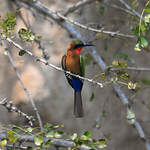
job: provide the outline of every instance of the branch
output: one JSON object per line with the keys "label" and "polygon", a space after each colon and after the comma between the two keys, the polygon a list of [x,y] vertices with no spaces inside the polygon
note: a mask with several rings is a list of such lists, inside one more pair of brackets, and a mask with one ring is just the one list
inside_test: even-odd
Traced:
{"label": "branch", "polygon": [[[39,125],[41,129],[41,131],[43,127],[41,119],[37,108],[31,95],[29,91],[24,83],[18,70],[17,67],[16,67],[11,55],[8,50],[8,48],[7,44],[3,42],[3,46],[7,51],[7,55],[11,64],[12,64],[12,66],[18,78],[18,79],[20,82],[27,96],[30,101],[35,112],[36,113],[39,124]],[[2,38],[1,41],[3,38],[2,36]]]}
{"label": "branch", "polygon": [[[121,33],[118,31],[114,32],[112,31],[108,31],[101,29],[97,29],[90,27],[84,25],[80,23],[66,17],[60,13],[49,9],[43,6],[39,1],[36,0],[32,1],[34,0],[29,1],[25,0],[20,0],[26,4],[33,6],[33,7],[41,12],[45,15],[48,16],[62,26],[65,26],[65,29],[67,25],[68,26],[68,24],[66,24],[66,22],[61,23],[62,19],[64,20],[62,21],[66,21],[83,29],[94,32],[98,33],[102,33],[107,34],[111,36],[119,36],[127,38],[135,38],[135,36],[133,35],[128,35]],[[15,0],[17,4],[18,2],[18,0]]]}
{"label": "branch", "polygon": [[[12,40],[13,39],[7,38],[4,34],[2,40],[5,40],[12,44],[17,48],[20,50],[21,50],[25,51],[28,55],[32,56],[37,62],[40,62],[59,71],[64,72],[80,79],[82,79],[89,82],[93,84],[95,84],[101,87],[102,89],[104,85],[103,84],[92,79],[91,79],[77,75],[72,73],[68,71],[66,71],[61,68],[54,65],[39,57],[35,55],[28,50],[25,49],[17,43]],[[17,69],[14,65],[14,62],[13,64],[14,70],[18,72],[16,72],[17,76],[18,76],[19,73]],[[18,79],[19,77],[20,82],[23,82],[20,75],[19,75]],[[8,57],[10,57],[12,61],[12,57],[11,57],[9,51],[8,53]],[[27,90],[25,86],[24,91],[25,90]],[[23,83],[23,88],[25,85]]]}
{"label": "branch", "polygon": [[[41,49],[42,50],[43,58],[47,60],[50,58],[49,54],[46,52],[48,51],[46,51],[44,46],[42,46],[41,41],[42,40],[35,39],[35,42],[39,45],[39,49]],[[23,16],[21,12],[19,10],[19,15],[23,22],[26,27],[27,28],[31,30],[34,35],[36,35],[36,34],[31,28],[31,27],[26,21]],[[16,3],[16,4],[18,8],[18,11],[20,7],[21,9],[21,7],[20,3]]]}
{"label": "branch", "polygon": [[21,116],[22,116],[27,119],[29,124],[31,125],[29,126],[33,126],[33,123],[35,120],[33,116],[30,116],[26,114],[13,105],[12,101],[9,101],[9,103],[5,97],[4,99],[0,101],[0,105],[3,105],[8,111],[8,112],[12,111],[11,112],[13,111],[17,113]]}
{"label": "branch", "polygon": [[138,17],[142,20],[144,21],[144,18],[136,11],[129,5],[123,0],[119,0],[124,6]]}
{"label": "branch", "polygon": [[69,7],[67,9],[63,14],[65,16],[69,15],[68,14],[73,12],[81,7],[82,7],[86,5],[96,1],[97,0],[82,0],[76,3],[76,4]]}
{"label": "branch", "polygon": [[[45,143],[49,140],[51,140],[51,144],[54,146],[60,146],[65,148],[69,147],[73,148],[75,147],[75,143],[72,141],[65,140],[61,139],[51,138],[45,138],[43,137]],[[30,135],[18,135],[17,133],[18,139],[18,141],[21,142],[30,142],[34,143],[34,137]],[[92,148],[86,146],[82,146],[78,149],[81,150],[88,150]],[[0,133],[0,139],[6,139],[6,134],[4,133]]]}
{"label": "branch", "polygon": [[90,27],[84,25],[80,23],[68,18],[64,16],[60,13],[59,12],[55,12],[57,16],[70,23],[79,27],[83,29],[87,29],[86,30],[94,32],[107,34],[113,36],[119,36],[129,38],[135,38],[135,36],[133,35],[129,35],[121,33],[118,31],[114,32],[112,31],[108,31],[101,29],[97,29]]}
{"label": "branch", "polygon": [[125,68],[113,68],[109,70],[113,71],[124,70],[130,70],[133,71],[131,70],[140,71],[150,71],[150,68],[138,67],[129,67]]}
{"label": "branch", "polygon": [[133,12],[119,6],[114,4],[109,4],[111,3],[107,4],[109,3],[103,3],[103,5],[110,7],[115,8],[119,10],[121,10],[125,12],[130,14],[131,15],[136,16]]}
{"label": "branch", "polygon": [[[25,3],[26,3],[26,4],[31,6],[42,13],[44,15],[48,17],[50,17],[50,19],[52,19],[57,22],[57,23],[63,27],[68,31],[75,37],[83,41],[85,41],[84,37],[82,37],[82,36],[76,29],[66,22],[64,21],[60,21],[60,17],[59,19],[58,16],[54,12],[49,9],[45,7],[38,1],[34,0],[34,2],[30,0],[31,1],[24,0],[20,0]],[[88,48],[89,52],[94,59],[102,70],[106,70],[107,68],[107,66],[100,56],[99,56],[94,48]],[[115,82],[114,82],[113,86],[116,92],[119,96],[122,102],[125,106],[128,106],[128,99],[122,90],[121,90],[119,85]],[[148,140],[145,135],[146,134],[142,134],[145,136],[141,136],[141,134],[139,134],[139,135],[142,140],[144,139],[145,145],[147,150],[150,150],[150,145]],[[138,121],[137,122],[136,118],[134,124],[138,132],[139,133],[144,133],[143,129],[142,128]],[[139,127],[140,125],[140,129]]]}

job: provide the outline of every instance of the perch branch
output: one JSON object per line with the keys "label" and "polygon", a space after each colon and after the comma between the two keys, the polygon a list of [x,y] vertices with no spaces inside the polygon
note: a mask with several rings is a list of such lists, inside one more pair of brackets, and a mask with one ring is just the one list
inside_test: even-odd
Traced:
{"label": "perch branch", "polygon": [[[7,38],[7,37],[3,35],[3,39],[2,37],[3,40],[7,40],[8,42],[12,44],[17,48],[20,50],[22,50],[26,52],[27,54],[31,56],[38,62],[38,61],[46,65],[55,69],[59,71],[64,72],[71,75],[84,80],[93,83],[91,84],[95,84],[101,87],[101,89],[104,85],[103,84],[92,79],[91,79],[77,75],[72,73],[68,71],[66,71],[61,68],[54,65],[39,57],[35,55],[31,52],[30,51],[25,49],[17,43],[12,40],[13,39]],[[8,53],[8,56],[10,56],[10,53]],[[21,79],[20,75],[19,73],[19,78]],[[16,73],[18,74],[18,69]],[[15,69],[16,72],[16,69],[15,68],[17,67],[13,68]],[[24,84],[23,88],[25,86]],[[22,79],[21,81],[23,82]],[[14,66],[14,62],[13,65]],[[26,87],[25,88],[26,90]]]}

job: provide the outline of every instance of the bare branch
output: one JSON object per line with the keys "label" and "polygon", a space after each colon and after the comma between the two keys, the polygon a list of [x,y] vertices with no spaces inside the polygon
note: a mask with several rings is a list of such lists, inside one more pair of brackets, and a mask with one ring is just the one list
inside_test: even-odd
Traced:
{"label": "bare branch", "polygon": [[106,3],[101,4],[103,5],[114,8],[120,10],[121,10],[125,12],[130,14],[131,15],[136,16],[133,12],[128,10],[129,9],[126,9],[114,4],[112,4],[108,3],[110,4]]}
{"label": "bare branch", "polygon": [[41,128],[42,131],[43,127],[40,115],[37,108],[31,95],[29,91],[25,85],[17,68],[15,65],[11,55],[10,55],[9,51],[6,52],[8,52],[7,56],[8,55],[9,60],[13,67],[14,71],[15,71],[18,78],[24,90],[32,105],[35,112],[36,113],[40,128]]}
{"label": "bare branch", "polygon": [[119,0],[126,8],[132,12],[138,17],[142,20],[144,20],[144,18],[136,11],[129,5],[123,0]]}
{"label": "bare branch", "polygon": [[10,112],[14,111],[15,112],[19,114],[21,116],[27,119],[29,124],[31,125],[29,126],[33,126],[33,123],[35,120],[33,116],[30,116],[23,112],[13,105],[12,101],[7,101],[7,100],[5,97],[4,99],[0,101],[0,105],[2,105]]}
{"label": "bare branch", "polygon": [[73,12],[81,7],[85,6],[86,5],[96,1],[97,0],[82,0],[78,2],[77,2],[75,5],[71,6],[68,8],[67,9],[63,14],[65,16],[69,15],[68,14]]}
{"label": "bare branch", "polygon": [[129,67],[125,68],[113,68],[109,70],[113,71],[124,70],[130,70],[133,71],[131,70],[138,71],[150,71],[150,68],[138,67]]}
{"label": "bare branch", "polygon": [[[43,127],[41,119],[37,108],[31,95],[29,91],[25,85],[17,68],[18,67],[16,67],[11,55],[8,50],[8,46],[7,46],[6,42],[3,42],[3,46],[7,51],[7,55],[11,64],[12,64],[12,66],[18,78],[18,79],[20,82],[26,94],[30,101],[35,112],[37,116],[37,120],[38,119],[41,130],[42,130]],[[5,40],[5,36],[3,38],[2,36],[2,40],[4,38]]]}
{"label": "bare branch", "polygon": [[100,33],[108,34],[112,36],[119,36],[129,38],[135,38],[135,36],[133,35],[129,35],[121,33],[118,31],[114,32],[112,31],[108,31],[101,29],[97,29],[90,27],[84,25],[80,23],[68,18],[64,16],[60,13],[58,12],[53,12],[57,14],[57,16],[58,16],[68,22],[81,28],[91,31],[95,32]]}
{"label": "bare branch", "polygon": [[[63,26],[66,26],[66,23],[62,24],[61,23],[61,21],[62,19],[70,23],[86,30],[88,30],[94,32],[107,34],[111,36],[118,36],[128,38],[135,38],[135,36],[133,35],[128,35],[118,32],[120,31],[112,32],[114,31],[109,31],[101,29],[97,29],[90,27],[84,25],[80,23],[66,17],[60,13],[49,9],[42,5],[39,1],[35,0],[34,1],[34,2],[31,0],[32,1],[22,0],[21,1],[27,4],[29,4],[35,8],[40,11],[44,14],[48,15],[51,19],[55,20],[57,23]],[[15,0],[17,1],[19,0]]]}

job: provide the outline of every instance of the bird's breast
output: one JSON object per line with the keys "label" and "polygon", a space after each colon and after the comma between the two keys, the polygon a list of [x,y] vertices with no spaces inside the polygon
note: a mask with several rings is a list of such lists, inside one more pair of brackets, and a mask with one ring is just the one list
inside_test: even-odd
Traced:
{"label": "bird's breast", "polygon": [[66,60],[66,69],[71,72],[75,74],[80,74],[81,73],[80,66],[80,56],[77,56],[67,55]]}

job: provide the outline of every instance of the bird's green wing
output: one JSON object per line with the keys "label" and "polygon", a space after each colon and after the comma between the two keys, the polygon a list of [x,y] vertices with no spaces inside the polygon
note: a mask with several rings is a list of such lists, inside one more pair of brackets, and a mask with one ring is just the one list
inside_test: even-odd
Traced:
{"label": "bird's green wing", "polygon": [[81,55],[80,58],[80,62],[81,72],[81,76],[84,77],[85,75],[85,66],[84,59]]}
{"label": "bird's green wing", "polygon": [[66,70],[66,56],[65,54],[62,58],[61,63],[63,69]]}

